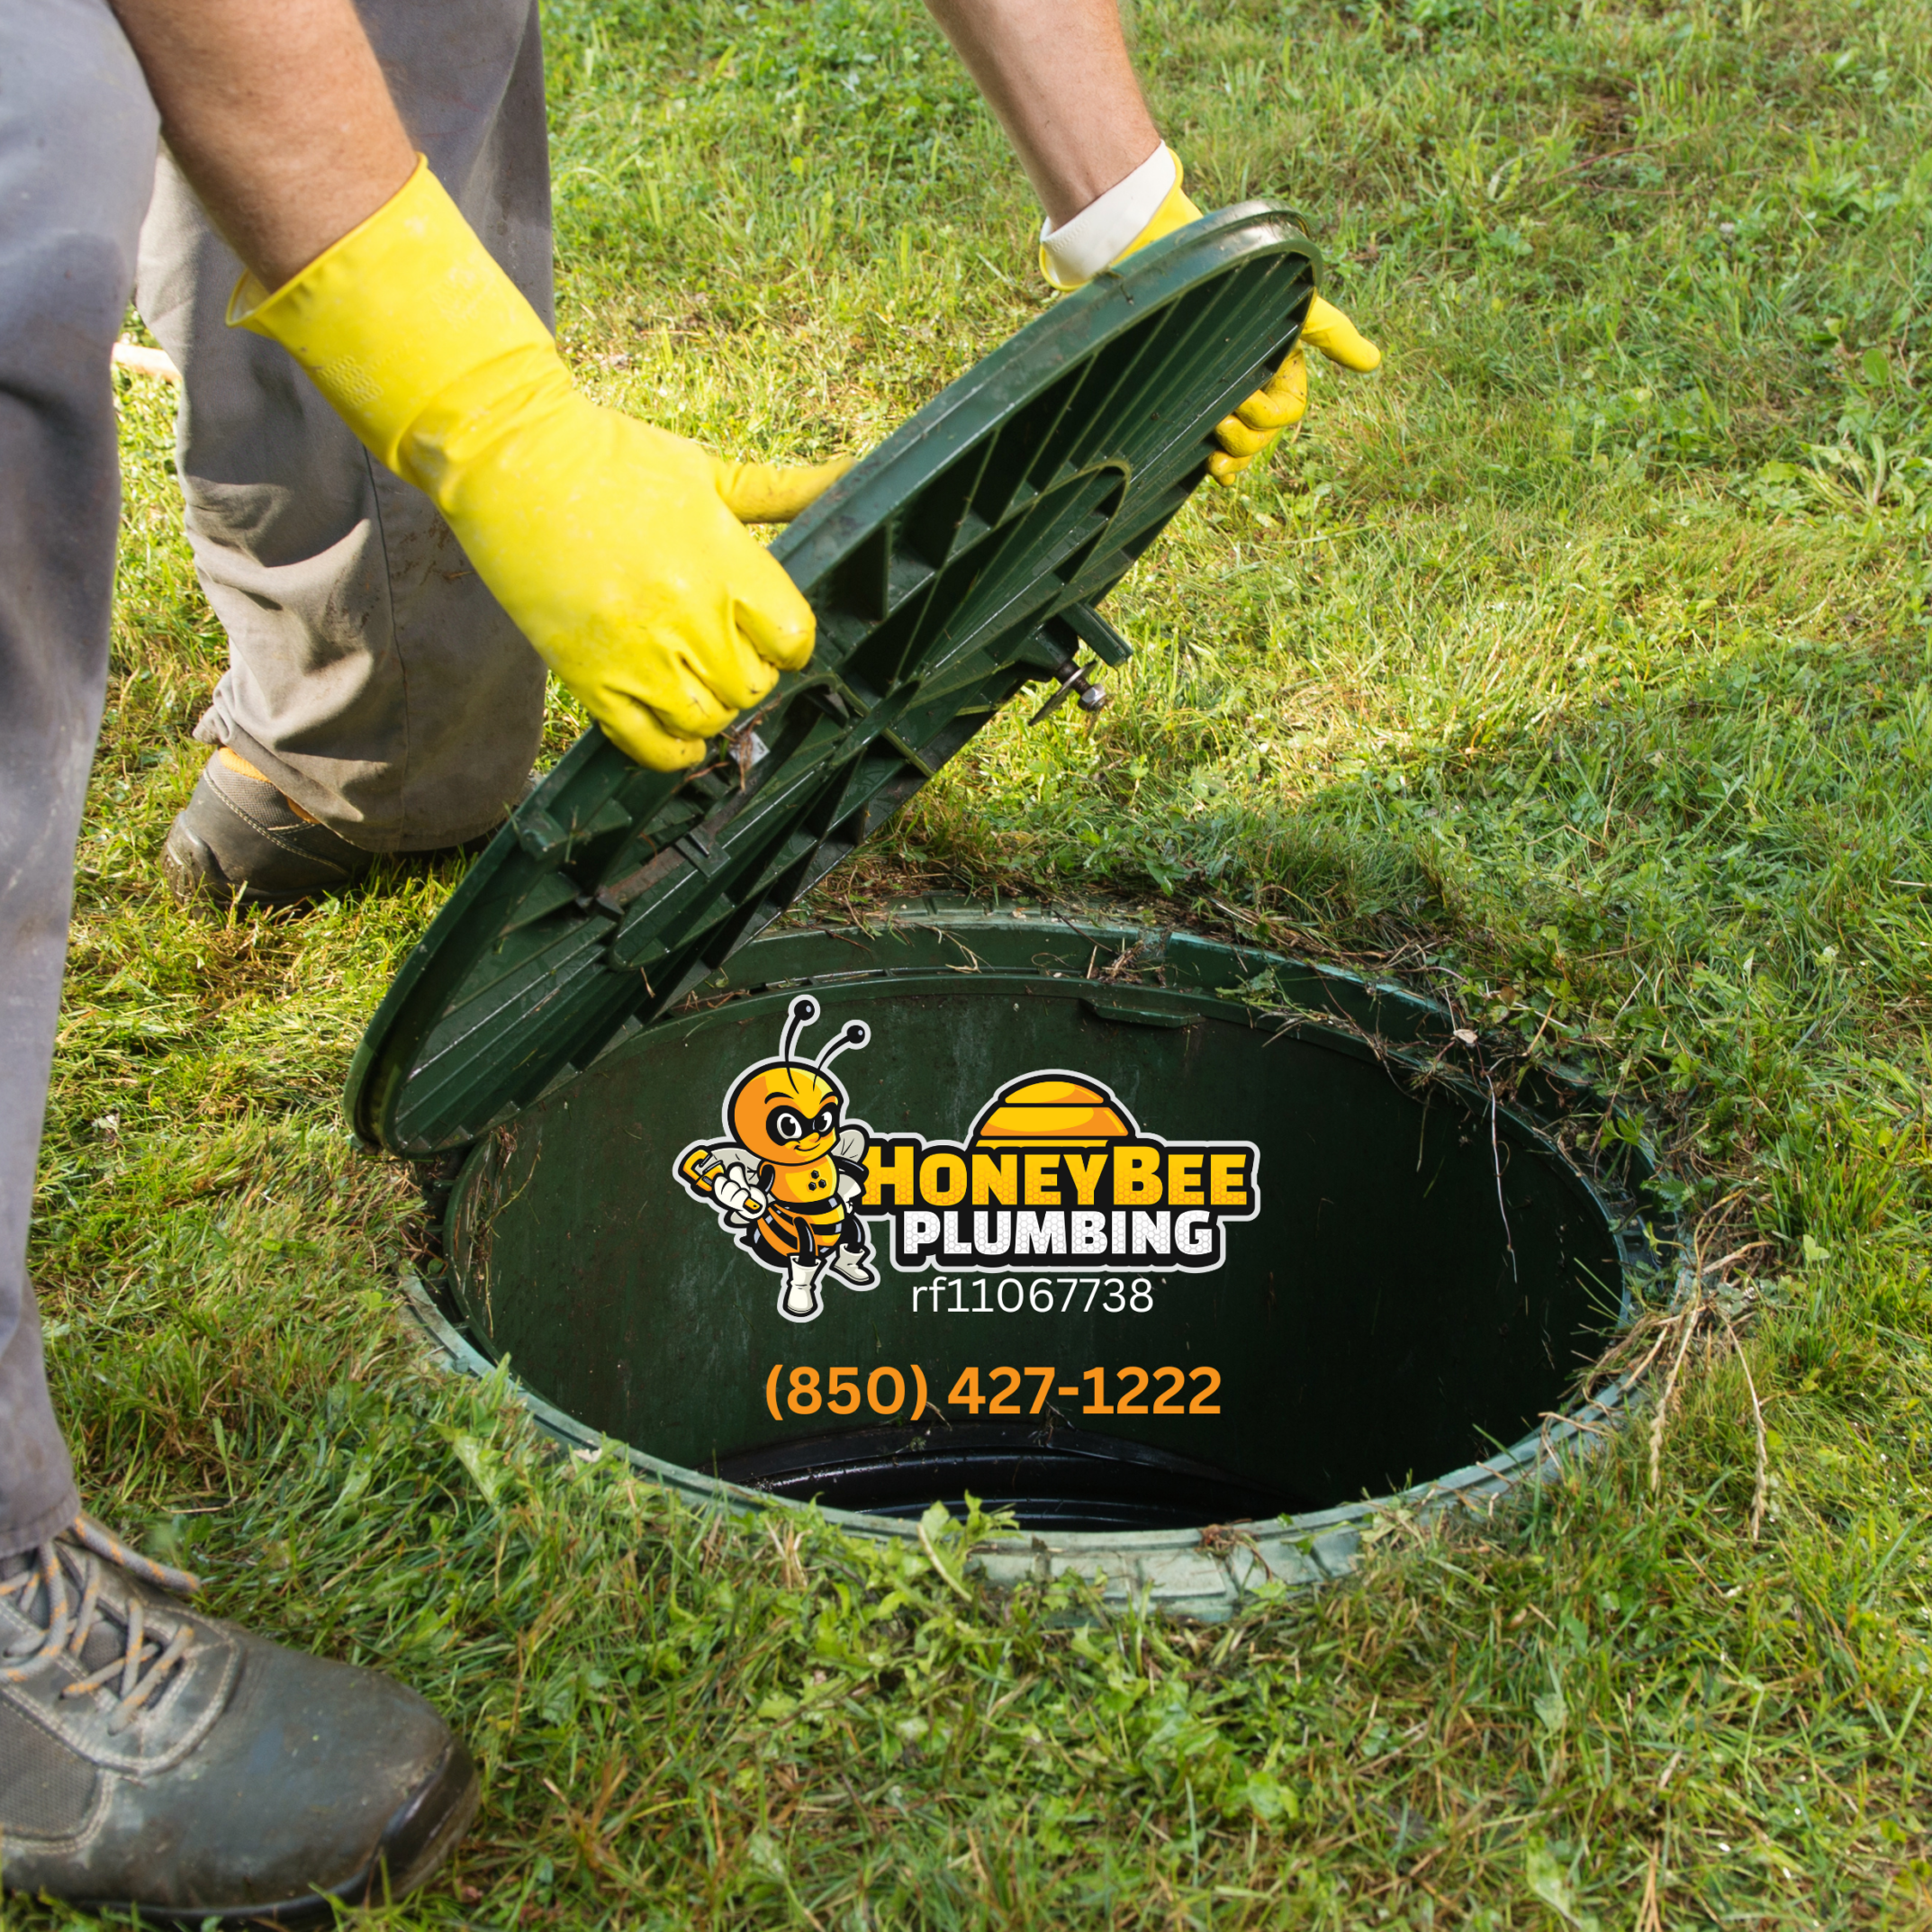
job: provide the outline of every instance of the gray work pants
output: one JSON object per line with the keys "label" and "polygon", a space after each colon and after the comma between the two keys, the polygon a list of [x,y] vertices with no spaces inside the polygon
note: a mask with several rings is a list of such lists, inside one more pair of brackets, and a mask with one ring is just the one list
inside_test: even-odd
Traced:
{"label": "gray work pants", "polygon": [[120,496],[110,357],[133,281],[137,238],[150,186],[158,122],[139,68],[104,0],[0,0],[0,1555],[26,1549],[72,1518],[77,1507],[68,1457],[49,1404],[37,1310],[25,1277],[25,1245],[71,899],[74,852],[103,699]]}
{"label": "gray work pants", "polygon": [[[0,1556],[28,1548],[71,1518],[77,1505],[69,1458],[52,1414],[24,1252],[71,901],[73,857],[103,699],[120,497],[110,357],[135,281],[144,215],[154,194],[158,120],[133,56],[104,0],[0,0]],[[212,325],[236,272],[165,181],[141,270],[166,340],[188,368],[191,425],[183,432],[201,563],[219,607],[246,636],[214,714],[242,754],[354,832],[402,844],[481,829],[514,791],[535,745],[541,684],[537,663],[403,486],[379,480],[275,346]],[[374,0],[368,20],[412,130],[528,293],[544,297],[549,257],[540,148],[540,73],[530,0]],[[435,25],[413,36],[423,59],[410,79],[387,14]],[[436,615],[447,583],[457,618]]]}
{"label": "gray work pants", "polygon": [[[302,808],[366,851],[429,851],[462,842],[496,825],[520,795],[541,736],[544,666],[478,578],[433,504],[373,460],[276,343],[225,325],[225,309],[241,268],[164,152],[140,243],[136,303],[184,375],[177,451],[187,529],[202,584],[227,634],[230,660],[195,736],[232,747]],[[473,226],[541,317],[552,318],[552,253],[542,62],[535,0],[357,0],[405,126]]]}

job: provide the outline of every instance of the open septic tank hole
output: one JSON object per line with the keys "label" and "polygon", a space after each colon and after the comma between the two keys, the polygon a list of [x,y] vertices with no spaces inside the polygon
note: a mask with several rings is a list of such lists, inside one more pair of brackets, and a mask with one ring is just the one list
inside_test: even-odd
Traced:
{"label": "open septic tank hole", "polygon": [[1653,1264],[1652,1236],[1632,1196],[1642,1165],[1586,1174],[1577,1156],[1602,1120],[1579,1086],[1533,1075],[1497,1104],[1440,1011],[1392,988],[1197,938],[1025,913],[931,907],[876,930],[788,931],[748,945],[683,1008],[631,1034],[473,1146],[447,1213],[447,1287],[469,1341],[554,1411],[680,1470],[844,1511],[902,1520],[971,1494],[1035,1531],[1145,1531],[1297,1516],[1522,1454],[1624,1319],[1633,1275]]}

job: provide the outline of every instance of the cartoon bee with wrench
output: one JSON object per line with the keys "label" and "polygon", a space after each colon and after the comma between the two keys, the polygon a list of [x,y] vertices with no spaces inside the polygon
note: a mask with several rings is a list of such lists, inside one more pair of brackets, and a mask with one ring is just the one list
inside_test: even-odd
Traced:
{"label": "cartoon bee with wrench", "polygon": [[826,1068],[841,1051],[867,1045],[871,1034],[864,1021],[850,1020],[811,1062],[794,1057],[799,1035],[820,1016],[817,1000],[803,993],[791,1001],[778,1058],[755,1064],[741,1076],[722,1108],[726,1141],[695,1143],[680,1154],[675,1169],[689,1192],[716,1209],[720,1224],[782,1282],[778,1311],[788,1322],[808,1323],[822,1313],[822,1285],[829,1274],[860,1292],[878,1286],[864,1222],[852,1210],[867,1180],[863,1159],[869,1138],[864,1124],[842,1120],[849,1097]]}

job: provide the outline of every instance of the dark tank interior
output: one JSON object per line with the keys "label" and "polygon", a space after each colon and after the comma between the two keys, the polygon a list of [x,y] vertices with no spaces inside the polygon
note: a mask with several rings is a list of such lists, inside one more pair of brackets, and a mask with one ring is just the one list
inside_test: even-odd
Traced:
{"label": "dark tank interior", "polygon": [[[1496,1452],[1559,1408],[1621,1320],[1630,1258],[1629,1206],[1560,1154],[1546,1112],[1498,1105],[1453,1066],[1376,1037],[1337,1011],[1259,1011],[1202,989],[1249,980],[1252,957],[1126,986],[1088,978],[1088,946],[989,921],[966,971],[930,949],[892,952],[824,931],[762,943],[733,963],[741,986],[639,1032],[475,1145],[458,1178],[447,1221],[452,1287],[471,1336],[536,1392],[588,1426],[671,1462],[787,1497],[893,1516],[973,1495],[1037,1530],[1140,1530],[1266,1519],[1389,1492]],[[784,1141],[765,1115],[790,1097],[831,1124],[822,1169],[804,1160],[820,1140]]]}

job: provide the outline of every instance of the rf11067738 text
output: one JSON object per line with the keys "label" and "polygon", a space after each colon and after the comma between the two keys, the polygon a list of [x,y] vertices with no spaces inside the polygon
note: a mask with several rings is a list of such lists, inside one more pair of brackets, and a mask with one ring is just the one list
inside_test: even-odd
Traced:
{"label": "rf11067738 text", "polygon": [[1142,1314],[1151,1312],[1159,1280],[1150,1277],[1049,1275],[993,1277],[941,1276],[912,1286],[914,1314]]}

